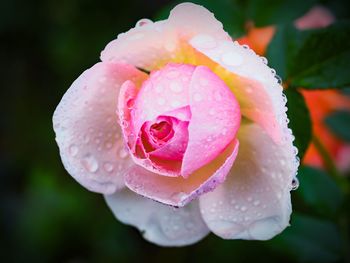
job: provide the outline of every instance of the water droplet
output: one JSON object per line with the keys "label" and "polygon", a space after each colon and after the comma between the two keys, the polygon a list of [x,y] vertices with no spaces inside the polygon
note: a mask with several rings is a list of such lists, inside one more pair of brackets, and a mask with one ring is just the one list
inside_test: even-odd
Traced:
{"label": "water droplet", "polygon": [[297,190],[299,186],[299,181],[297,177],[294,177],[292,181],[291,188],[291,190]]}
{"label": "water droplet", "polygon": [[114,169],[114,168],[113,164],[112,164],[108,162],[104,163],[103,167],[105,171],[109,172],[109,173],[113,171]]}
{"label": "water droplet", "polygon": [[249,86],[246,87],[246,92],[248,93],[252,93],[253,89],[252,91],[252,88]]}
{"label": "water droplet", "polygon": [[129,127],[128,126],[128,122],[126,120],[122,120],[121,125],[125,128]]}
{"label": "water droplet", "polygon": [[209,110],[209,114],[212,116],[215,115],[216,112],[215,109],[214,110],[213,108]]}
{"label": "water droplet", "polygon": [[179,76],[179,72],[174,70],[172,70],[166,74],[167,77],[173,79],[178,77]]}
{"label": "water droplet", "polygon": [[267,58],[263,57],[261,57],[261,59],[264,64],[268,64],[268,62]]}
{"label": "water droplet", "polygon": [[97,159],[96,161],[95,157],[90,154],[88,154],[81,160],[82,164],[86,170],[93,173],[97,171],[99,167],[98,164]]}
{"label": "water droplet", "polygon": [[153,21],[149,19],[143,18],[145,19],[141,19],[136,23],[136,27],[141,27],[146,25],[149,24],[153,23]]}
{"label": "water droplet", "polygon": [[167,41],[169,42],[166,42],[164,46],[167,51],[172,52],[176,49],[176,45],[175,42],[171,41]]}
{"label": "water droplet", "polygon": [[191,44],[196,47],[207,49],[208,49],[216,47],[216,43],[215,39],[211,36],[209,35],[201,34],[196,36],[191,40]]}
{"label": "water droplet", "polygon": [[275,75],[276,80],[277,78],[277,83],[280,84],[282,84],[282,80],[280,76],[279,75]]}
{"label": "water droplet", "polygon": [[69,152],[72,157],[73,155],[73,157],[77,155],[78,151],[78,147],[76,145],[72,144],[69,148]]}
{"label": "water droplet", "polygon": [[194,100],[194,101],[198,102],[202,100],[202,95],[198,93],[194,94],[194,98],[193,96]]}
{"label": "water droplet", "polygon": [[254,199],[252,197],[248,197],[247,200],[249,202],[250,202]]}
{"label": "water droplet", "polygon": [[119,157],[123,159],[124,159],[128,156],[128,152],[123,148],[119,151]]}
{"label": "water droplet", "polygon": [[222,133],[222,135],[226,135],[227,133],[227,128],[223,128]]}
{"label": "water droplet", "polygon": [[181,85],[177,82],[172,82],[170,85],[170,89],[174,92],[178,93],[182,91],[183,89]]}
{"label": "water droplet", "polygon": [[111,149],[113,145],[113,143],[108,141],[108,142],[105,143],[105,147],[108,149]]}
{"label": "water droplet", "polygon": [[243,212],[244,212],[248,209],[247,208],[246,206],[242,206],[240,210]]}
{"label": "water droplet", "polygon": [[254,206],[259,206],[260,204],[260,200],[255,200],[253,203]]}
{"label": "water droplet", "polygon": [[236,52],[227,52],[229,53],[224,53],[221,58],[221,59],[226,65],[233,66],[237,66],[243,63],[243,57],[239,54]]}

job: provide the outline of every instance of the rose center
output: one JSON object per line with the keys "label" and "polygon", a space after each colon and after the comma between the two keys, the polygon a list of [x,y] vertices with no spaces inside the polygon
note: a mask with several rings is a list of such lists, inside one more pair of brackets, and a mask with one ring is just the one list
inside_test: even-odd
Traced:
{"label": "rose center", "polygon": [[172,125],[166,121],[161,121],[161,122],[151,125],[150,130],[150,135],[151,135],[153,140],[158,141],[158,140],[167,141],[169,140],[171,136],[169,136],[173,130],[172,129]]}

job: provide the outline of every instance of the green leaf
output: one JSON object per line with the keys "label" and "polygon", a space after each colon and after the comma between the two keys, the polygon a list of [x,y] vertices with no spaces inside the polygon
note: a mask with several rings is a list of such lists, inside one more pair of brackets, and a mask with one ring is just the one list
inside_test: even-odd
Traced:
{"label": "green leaf", "polygon": [[306,36],[305,32],[298,31],[293,25],[290,24],[286,25],[279,25],[273,38],[267,49],[266,57],[268,58],[269,64],[272,68],[274,68],[280,77],[285,80],[289,76],[289,72],[295,61],[294,58],[297,52],[301,45],[303,40]]}
{"label": "green leaf", "polygon": [[303,97],[297,90],[288,88],[290,89],[283,90],[287,98],[287,105],[288,109],[287,114],[290,122],[289,126],[292,130],[295,137],[294,143],[298,150],[298,155],[301,160],[311,140],[311,129],[312,125],[311,124],[310,115],[304,99]]}
{"label": "green leaf", "polygon": [[323,215],[330,216],[335,214],[339,209],[343,201],[343,197],[340,189],[334,180],[325,172],[319,169],[314,168],[305,166],[299,169],[298,173],[298,177],[300,185],[296,193],[300,196],[305,203],[307,205],[318,213]]}
{"label": "green leaf", "polygon": [[335,224],[331,222],[295,213],[293,213],[291,224],[286,230],[272,240],[267,242],[268,245],[282,253],[287,254],[294,258],[298,262],[315,262],[319,263],[328,262],[334,262],[339,260],[341,251],[341,241],[340,234]]}
{"label": "green leaf", "polygon": [[324,120],[326,124],[334,134],[345,141],[350,142],[350,112],[342,110],[343,111],[338,111],[334,112],[327,116]]}
{"label": "green leaf", "polygon": [[329,27],[311,32],[305,40],[295,57],[293,67],[290,73],[291,83],[294,86],[311,89],[316,88],[342,88],[350,85],[349,63],[350,59],[350,23],[346,22],[341,22]]}
{"label": "green leaf", "polygon": [[[215,16],[224,26],[225,31],[227,31],[231,36],[236,37],[242,36],[244,33],[244,25],[245,21],[244,12],[242,12],[242,7],[238,5],[235,1],[227,0],[215,0],[217,1],[209,0],[194,0],[190,2],[203,6],[212,12]],[[183,0],[181,1],[177,1],[173,2],[159,11],[155,17],[156,20],[163,19],[167,19],[172,8],[178,4],[184,2],[189,2]]]}
{"label": "green leaf", "polygon": [[255,23],[259,27],[274,24],[280,24],[284,23],[291,22],[300,17],[314,5],[318,1],[314,0],[305,0],[301,1],[289,0],[252,0],[249,5],[248,12],[249,16]]}

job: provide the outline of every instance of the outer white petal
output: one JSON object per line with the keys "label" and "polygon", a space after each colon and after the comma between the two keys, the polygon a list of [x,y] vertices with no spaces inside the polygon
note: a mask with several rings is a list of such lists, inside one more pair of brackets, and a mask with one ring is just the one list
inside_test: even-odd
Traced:
{"label": "outer white petal", "polygon": [[236,97],[240,103],[242,115],[252,120],[257,123],[268,132],[275,142],[280,143],[284,136],[288,136],[286,110],[285,106],[286,100],[282,92],[282,87],[279,78],[274,70],[268,67],[266,58],[261,57],[255,54],[253,50],[234,42],[226,40],[221,40],[212,35],[197,35],[190,40],[190,44],[198,51],[217,63],[218,67],[216,72],[231,88]]}
{"label": "outer white petal", "polygon": [[120,127],[117,121],[116,113],[119,90],[122,83],[127,80],[132,80],[139,82],[145,78],[145,74],[130,66],[113,63],[98,63],[91,68],[85,71],[70,87],[65,94],[56,109],[53,118],[53,123],[56,136],[56,140],[60,150],[62,161],[67,171],[80,183],[89,190],[102,193],[112,193],[116,190],[124,186],[124,180],[121,173],[127,168],[131,162],[127,152],[124,148]]}
{"label": "outer white petal", "polygon": [[212,192],[200,197],[200,206],[202,215],[210,230],[221,237],[227,239],[251,239],[264,240],[269,239],[282,231],[289,223],[289,219],[291,212],[291,206],[290,193],[292,180],[295,175],[298,164],[295,160],[295,155],[289,141],[278,145],[274,143],[264,130],[255,124],[246,124],[242,126],[238,137],[241,144],[240,150],[237,158],[224,184],[220,185]]}
{"label": "outer white petal", "polygon": [[160,246],[183,246],[195,243],[205,237],[209,232],[209,230],[203,221],[200,214],[198,202],[194,201],[185,207],[176,209],[172,207],[164,205],[138,195],[129,190],[125,189],[110,195],[105,195],[106,202],[109,206],[118,220],[124,223],[137,227],[142,233],[145,239]]}
{"label": "outer white petal", "polygon": [[117,38],[109,43],[101,53],[101,61],[113,61],[126,63],[149,70],[153,70],[162,66],[170,62],[184,62],[180,57],[189,55],[182,50],[190,38],[197,34],[212,34],[218,39],[231,39],[223,29],[222,23],[215,19],[214,15],[204,7],[190,3],[183,3],[178,5],[172,10],[168,19],[166,20],[153,23],[152,21],[143,19],[138,22],[136,26],[125,33],[119,34]]}

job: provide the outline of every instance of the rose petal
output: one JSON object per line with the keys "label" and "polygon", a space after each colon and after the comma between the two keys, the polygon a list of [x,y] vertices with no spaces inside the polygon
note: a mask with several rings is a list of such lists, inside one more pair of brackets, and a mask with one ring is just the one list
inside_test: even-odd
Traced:
{"label": "rose petal", "polygon": [[285,104],[286,102],[282,92],[282,87],[275,76],[275,71],[266,66],[267,60],[258,56],[251,50],[239,45],[237,42],[216,40],[212,37],[211,41],[215,41],[215,45],[208,47],[205,40],[196,36],[190,40],[190,44],[197,50],[216,62],[218,66],[215,73],[224,80],[234,93],[241,107],[242,115],[252,120],[265,129],[275,142],[280,143],[285,133],[284,131],[287,126],[287,120]]}
{"label": "rose petal", "polygon": [[168,20],[161,21],[153,23],[152,21],[146,21],[146,23],[138,23],[135,28],[130,29],[128,32],[118,35],[118,38],[110,42],[105,48],[101,54],[101,61],[107,61],[124,62],[148,70],[158,69],[172,61],[175,62],[184,62],[188,57],[183,49],[183,43],[195,34],[212,34],[219,39],[231,39],[228,35],[222,28],[222,24],[216,20],[213,14],[203,7],[190,3],[183,3],[178,5],[172,10]]}
{"label": "rose petal", "polygon": [[138,89],[132,81],[128,80],[123,83],[120,89],[118,100],[118,112],[117,112],[121,126],[124,139],[127,144],[130,148],[134,149],[136,141],[136,137],[133,133],[134,128],[133,126],[131,110],[132,108],[138,92]]}
{"label": "rose petal", "polygon": [[220,237],[227,239],[251,239],[264,240],[269,239],[282,231],[289,223],[289,219],[291,212],[291,206],[290,193],[292,181],[297,169],[298,165],[295,159],[296,154],[291,144],[288,141],[280,145],[275,144],[264,131],[257,124],[246,124],[241,127],[238,137],[240,139],[241,147],[237,158],[225,183],[219,186],[212,192],[200,197],[200,204],[202,215],[210,230]]}
{"label": "rose petal", "polygon": [[120,85],[127,79],[131,79],[139,83],[147,76],[133,67],[122,64],[106,63],[98,63],[83,73],[71,86],[63,97],[56,109],[53,118],[54,129],[56,134],[56,140],[60,149],[60,154],[64,165],[67,171],[79,182],[85,187],[92,191],[103,193],[111,193],[120,188],[124,185],[121,172],[129,166],[130,162],[124,149],[120,130],[115,113],[117,106],[117,102]]}
{"label": "rose petal", "polygon": [[191,3],[183,3],[179,4],[171,10],[168,21],[169,27],[178,32],[182,40],[187,40],[194,36],[199,34],[204,35],[210,35],[217,39],[226,40],[231,39],[229,35],[224,31],[222,23],[215,18],[214,14],[202,6]]}
{"label": "rose petal", "polygon": [[163,146],[157,149],[150,153],[150,157],[155,157],[163,159],[172,160],[176,160],[181,161],[183,157],[183,155],[186,149],[188,141],[188,122],[186,121],[179,121],[179,122],[174,128],[174,137],[170,140]]}
{"label": "rose petal", "polygon": [[218,154],[222,152],[235,137],[240,124],[240,108],[235,98],[224,82],[208,68],[204,66],[197,66],[192,76],[189,94],[192,117],[189,126],[189,142],[184,156],[181,174],[186,177],[199,168],[213,160]]}
{"label": "rose petal", "polygon": [[206,236],[209,232],[201,217],[199,209],[198,202],[194,201],[190,204],[183,208],[176,209],[139,196],[126,189],[118,192],[112,195],[104,195],[107,203],[113,212],[117,219],[124,223],[137,227],[142,232],[144,239],[161,246],[180,246],[189,245],[197,242]]}
{"label": "rose petal", "polygon": [[171,177],[159,176],[159,174],[151,172],[139,166],[135,165],[129,168],[125,173],[125,183],[128,188],[141,195],[169,205],[180,207],[184,206],[197,197],[202,194],[212,190],[219,184],[223,183],[236,157],[238,150],[238,141],[235,140],[214,160],[207,165],[197,170],[186,179],[182,177]]}
{"label": "rose petal", "polygon": [[191,65],[175,64],[168,64],[167,66],[158,71],[152,73],[150,77],[143,85],[136,99],[134,107],[134,126],[135,134],[138,134],[143,124],[148,121],[152,121],[160,115],[165,115],[166,112],[173,111],[188,106],[189,102],[188,86],[190,85],[191,78],[195,67]]}

